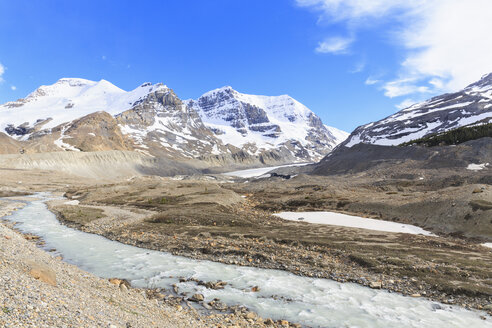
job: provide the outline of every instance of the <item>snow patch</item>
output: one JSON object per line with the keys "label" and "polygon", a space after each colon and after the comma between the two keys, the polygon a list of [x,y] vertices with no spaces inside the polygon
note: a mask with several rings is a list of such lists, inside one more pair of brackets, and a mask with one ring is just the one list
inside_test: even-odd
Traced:
{"label": "snow patch", "polygon": [[281,212],[274,215],[286,220],[307,222],[311,223],[331,225],[349,227],[380,231],[399,233],[418,234],[429,236],[435,236],[435,235],[419,227],[411,225],[379,220],[360,217],[338,213],[332,212]]}
{"label": "snow patch", "polygon": [[69,136],[65,136],[64,134],[67,129],[68,129],[69,125],[68,123],[61,128],[60,135],[60,137],[56,140],[54,142],[55,145],[65,150],[74,151],[80,151],[81,150],[67,143],[63,142],[63,139],[68,138],[72,138]]}
{"label": "snow patch", "polygon": [[472,164],[474,163],[470,164],[469,164],[466,169],[468,170],[475,171],[479,171],[485,169],[488,165],[489,167],[489,163],[477,164]]}
{"label": "snow patch", "polygon": [[297,164],[292,164],[277,166],[265,167],[252,169],[240,170],[231,172],[223,173],[224,174],[222,175],[239,177],[243,178],[260,177],[273,170],[284,167],[301,166],[312,164],[313,163],[295,163]]}

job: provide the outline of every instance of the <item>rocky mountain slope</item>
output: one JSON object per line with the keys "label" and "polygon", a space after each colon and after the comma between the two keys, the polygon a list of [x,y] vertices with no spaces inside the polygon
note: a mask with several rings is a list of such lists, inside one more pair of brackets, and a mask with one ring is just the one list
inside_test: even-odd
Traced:
{"label": "rocky mountain slope", "polygon": [[194,109],[200,116],[205,125],[225,144],[229,143],[250,153],[254,154],[274,148],[278,149],[284,148],[296,157],[303,158],[318,158],[334,147],[348,135],[344,132],[324,125],[319,117],[306,107],[288,95],[283,95],[274,97],[242,94],[228,86],[205,93],[197,100],[187,100],[188,106]]}
{"label": "rocky mountain slope", "polygon": [[11,153],[21,142],[21,152],[125,150],[134,150],[156,157],[170,157],[176,159],[201,159],[217,163],[224,162],[248,161],[250,156],[264,163],[274,162],[312,161],[320,159],[347,136],[345,132],[325,126],[313,112],[289,96],[270,97],[241,94],[229,87],[215,90],[205,94],[197,100],[183,101],[166,85],[146,83],[131,91],[127,92],[104,80],[97,82],[81,79],[61,79],[52,85],[42,86],[25,98],[0,105],[0,130],[15,140],[8,140],[8,145],[0,149]]}
{"label": "rocky mountain slope", "polygon": [[343,144],[348,147],[361,143],[381,145],[397,145],[432,134],[446,131],[467,125],[492,122],[492,72],[478,81],[457,92],[445,94],[432,98],[424,102],[413,105],[379,121],[370,123],[359,127],[353,131]]}

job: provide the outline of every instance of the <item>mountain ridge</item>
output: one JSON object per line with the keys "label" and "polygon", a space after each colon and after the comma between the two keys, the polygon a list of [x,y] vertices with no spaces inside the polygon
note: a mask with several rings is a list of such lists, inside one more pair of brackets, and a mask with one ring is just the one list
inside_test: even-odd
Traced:
{"label": "mountain ridge", "polygon": [[[259,96],[242,94],[228,86],[209,91],[196,100],[181,100],[172,89],[161,83],[144,83],[130,91],[126,91],[105,80],[95,81],[77,78],[62,78],[53,84],[41,86],[24,98],[0,105],[0,130],[16,140],[23,142],[40,142],[53,143],[56,147],[46,144],[50,151],[63,150],[77,151],[92,148],[87,146],[91,138],[83,137],[86,147],[80,148],[81,133],[71,135],[73,121],[83,127],[84,134],[95,137],[102,130],[96,127],[98,117],[105,120],[105,126],[111,126],[112,135],[125,150],[130,148],[151,156],[168,156],[178,158],[199,158],[205,155],[227,156],[242,151],[251,156],[273,158],[286,162],[319,160],[325,155],[348,134],[340,130],[325,126],[319,117],[299,102],[287,95],[275,96]],[[226,113],[220,101],[212,102],[206,112],[203,106],[212,95],[229,96]],[[219,112],[228,119],[214,125],[209,114]],[[111,143],[99,140],[102,150],[111,150]],[[96,115],[97,112],[105,112],[115,119],[116,123],[104,115]],[[116,125],[122,134],[115,130]]]}
{"label": "mountain ridge", "polygon": [[485,123],[492,122],[492,73],[485,75],[479,80],[456,92],[448,93],[433,97],[423,102],[412,105],[380,120],[360,126],[354,130],[341,146],[351,147],[359,142],[380,145],[398,145],[433,134],[444,132],[460,127],[480,122]]}

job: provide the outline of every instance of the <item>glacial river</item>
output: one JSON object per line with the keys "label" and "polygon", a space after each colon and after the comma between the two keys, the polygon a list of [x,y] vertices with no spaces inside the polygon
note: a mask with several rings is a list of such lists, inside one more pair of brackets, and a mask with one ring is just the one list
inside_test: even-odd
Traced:
{"label": "glacial river", "polygon": [[[382,290],[376,290],[350,283],[339,283],[331,280],[300,277],[287,272],[229,265],[207,261],[200,261],[156,251],[142,249],[112,241],[100,236],[79,231],[61,225],[54,214],[48,210],[45,201],[51,197],[47,194],[38,194],[25,207],[4,218],[17,222],[21,231],[41,236],[46,242],[45,248],[55,248],[63,256],[64,260],[98,276],[106,278],[115,277],[128,279],[134,287],[153,287],[170,288],[172,284],[177,284],[181,292],[202,293],[207,301],[217,298],[230,305],[238,304],[246,306],[265,318],[284,319],[313,327],[447,327],[491,327],[492,318],[483,312],[466,310],[460,307],[441,304],[420,298],[407,297]],[[229,284],[222,290],[211,290],[192,282],[179,282],[177,277],[192,277],[205,281],[225,280]],[[259,286],[260,292],[251,292],[252,286]],[[485,316],[488,320],[482,320],[479,316]]]}

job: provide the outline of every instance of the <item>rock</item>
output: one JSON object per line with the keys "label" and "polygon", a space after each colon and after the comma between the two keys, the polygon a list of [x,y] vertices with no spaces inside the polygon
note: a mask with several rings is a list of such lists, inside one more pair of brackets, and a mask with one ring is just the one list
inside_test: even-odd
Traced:
{"label": "rock", "polygon": [[108,279],[110,283],[118,286],[122,284],[122,280],[120,279],[115,278],[112,278]]}
{"label": "rock", "polygon": [[371,283],[370,281],[369,287],[375,289],[380,289],[382,288],[382,284],[381,281],[372,281]]}
{"label": "rock", "polygon": [[475,194],[476,193],[482,193],[483,191],[484,190],[478,188],[476,189],[475,189],[471,192]]}
{"label": "rock", "polygon": [[244,317],[247,319],[254,319],[256,318],[256,314],[253,312],[250,312],[246,313]]}
{"label": "rock", "polygon": [[128,291],[128,289],[126,285],[122,283],[122,284],[119,285],[120,291],[124,292],[127,291]]}
{"label": "rock", "polygon": [[191,301],[195,302],[199,302],[204,300],[204,296],[201,294],[197,294],[199,293],[195,294],[190,298],[188,299]]}
{"label": "rock", "polygon": [[56,287],[57,284],[56,279],[56,274],[51,268],[44,264],[32,262],[28,262],[29,270],[29,274],[34,278],[41,281]]}
{"label": "rock", "polygon": [[286,320],[279,320],[278,323],[282,326],[287,326],[287,327],[289,326],[289,322]]}
{"label": "rock", "polygon": [[412,297],[421,297],[421,294],[417,293],[409,295]]}
{"label": "rock", "polygon": [[256,292],[260,291],[260,288],[258,286],[254,286],[254,288],[253,286],[251,290],[252,292]]}
{"label": "rock", "polygon": [[274,321],[270,318],[267,318],[264,322],[265,325],[274,325]]}
{"label": "rock", "polygon": [[488,304],[488,305],[483,306],[483,309],[487,311],[492,311],[492,304]]}

